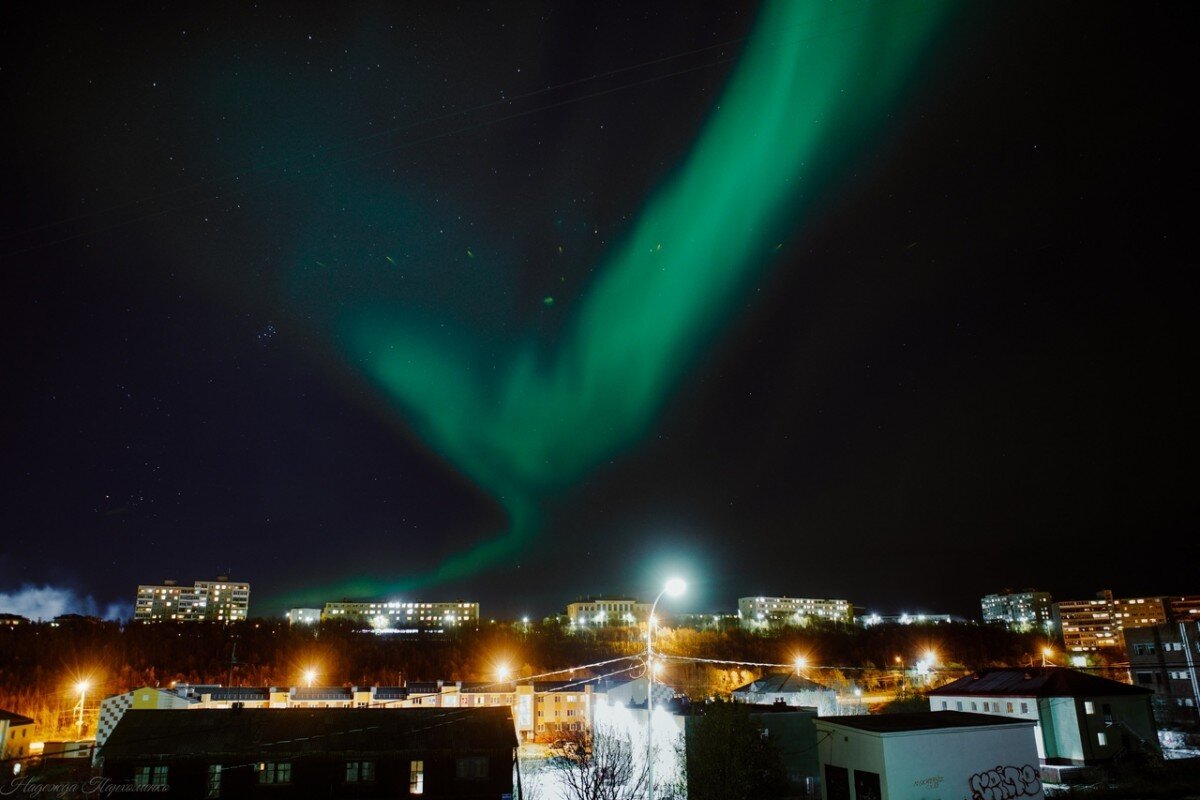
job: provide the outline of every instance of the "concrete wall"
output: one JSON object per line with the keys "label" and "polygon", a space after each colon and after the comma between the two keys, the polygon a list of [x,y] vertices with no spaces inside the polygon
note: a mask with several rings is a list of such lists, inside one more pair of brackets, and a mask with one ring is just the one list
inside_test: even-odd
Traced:
{"label": "concrete wall", "polygon": [[1022,800],[1040,800],[1044,799],[1032,725],[1019,723],[1009,726],[962,728],[883,734],[872,733],[837,727],[834,720],[817,720],[816,724],[822,768],[822,798],[828,800],[828,787],[824,777],[824,766],[828,764],[848,768],[852,800],[857,800],[854,788],[854,770],[879,773],[883,800],[960,800],[964,798]]}

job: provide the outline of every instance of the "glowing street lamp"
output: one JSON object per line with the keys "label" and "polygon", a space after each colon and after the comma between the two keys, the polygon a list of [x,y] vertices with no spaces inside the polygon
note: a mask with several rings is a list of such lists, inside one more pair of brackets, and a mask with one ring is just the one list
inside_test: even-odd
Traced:
{"label": "glowing street lamp", "polygon": [[87,691],[90,689],[90,681],[85,679],[77,682],[75,686],[75,691],[79,693],[79,701],[77,707],[77,723],[80,739],[83,735],[85,700]]}
{"label": "glowing street lamp", "polygon": [[1053,649],[1047,646],[1043,648],[1041,652],[1042,660],[1042,667],[1053,666],[1052,662],[1048,663],[1048,659],[1053,655]]}
{"label": "glowing street lamp", "polygon": [[308,688],[312,687],[317,677],[317,672],[314,668],[309,668],[304,671],[303,676],[305,683]]}
{"label": "glowing street lamp", "polygon": [[512,672],[508,664],[502,663],[497,665],[495,671],[498,682],[507,682],[511,676]]}
{"label": "glowing street lamp", "polygon": [[794,660],[794,664],[796,669],[797,675],[800,675],[803,669],[807,667],[808,662],[806,657],[802,656],[797,656]]}
{"label": "glowing street lamp", "polygon": [[655,664],[653,658],[653,633],[656,622],[654,613],[658,604],[664,594],[673,597],[681,596],[686,589],[686,584],[681,578],[670,578],[652,604],[647,622],[647,648],[646,655],[648,686],[647,699],[647,800],[654,800],[653,761],[653,690],[655,671],[660,665]]}

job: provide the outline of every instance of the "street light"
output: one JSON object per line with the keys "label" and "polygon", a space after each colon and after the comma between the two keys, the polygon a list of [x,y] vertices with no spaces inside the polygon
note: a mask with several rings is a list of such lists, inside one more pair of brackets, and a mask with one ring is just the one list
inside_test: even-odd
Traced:
{"label": "street light", "polygon": [[85,702],[86,694],[90,687],[90,683],[87,679],[78,681],[74,689],[79,693],[79,702],[77,706],[78,713],[77,716],[78,733],[80,739],[83,735]]}
{"label": "street light", "polygon": [[794,661],[795,666],[796,670],[798,676],[801,675],[802,671],[807,665],[807,658],[803,656],[797,656]]}
{"label": "street light", "polygon": [[648,682],[647,703],[647,800],[654,800],[653,763],[653,692],[655,669],[652,646],[653,638],[653,632],[656,622],[654,613],[658,603],[662,598],[664,594],[673,597],[677,597],[683,594],[686,589],[686,583],[680,578],[671,578],[666,583],[663,589],[654,600],[647,619],[647,646],[646,657]]}
{"label": "street light", "polygon": [[314,668],[309,668],[304,671],[303,676],[307,687],[311,688],[317,676],[317,672]]}
{"label": "street light", "polygon": [[1048,664],[1048,660],[1053,654],[1053,649],[1047,646],[1043,648],[1041,652],[1042,660],[1041,667],[1053,666],[1052,662]]}
{"label": "street light", "polygon": [[496,676],[498,681],[502,683],[508,681],[511,676],[511,670],[508,664],[502,663],[497,665],[496,670]]}

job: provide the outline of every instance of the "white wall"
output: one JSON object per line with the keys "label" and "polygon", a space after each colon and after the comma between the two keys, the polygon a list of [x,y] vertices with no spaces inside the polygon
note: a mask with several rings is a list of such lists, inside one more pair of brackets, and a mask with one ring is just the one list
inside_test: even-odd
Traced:
{"label": "white wall", "polygon": [[[816,723],[822,765],[831,764],[848,768],[853,794],[853,769],[880,773],[883,800],[1043,800],[1038,760],[1032,727],[1029,723],[990,727],[958,728],[887,734],[876,734],[838,727],[833,720],[817,719]],[[827,797],[824,780],[822,786],[823,797]]]}

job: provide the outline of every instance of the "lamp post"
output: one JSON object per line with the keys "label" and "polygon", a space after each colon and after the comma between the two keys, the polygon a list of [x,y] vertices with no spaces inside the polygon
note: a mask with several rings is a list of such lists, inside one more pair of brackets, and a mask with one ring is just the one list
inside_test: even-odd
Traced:
{"label": "lamp post", "polygon": [[647,699],[647,800],[654,800],[653,755],[653,700],[654,668],[652,642],[653,644],[653,631],[656,623],[655,612],[658,603],[662,598],[664,594],[673,597],[679,597],[686,589],[686,584],[682,579],[674,578],[667,581],[663,589],[654,600],[647,621],[647,638],[646,665],[648,682]]}
{"label": "lamp post", "polygon": [[1048,664],[1048,658],[1054,653],[1050,647],[1043,647],[1041,652],[1042,660],[1041,666],[1043,667],[1052,666],[1053,664]]}
{"label": "lamp post", "polygon": [[83,735],[86,691],[91,687],[88,680],[81,680],[76,684],[75,688],[79,693],[79,702],[77,706],[78,712],[77,717],[78,735],[80,739]]}

